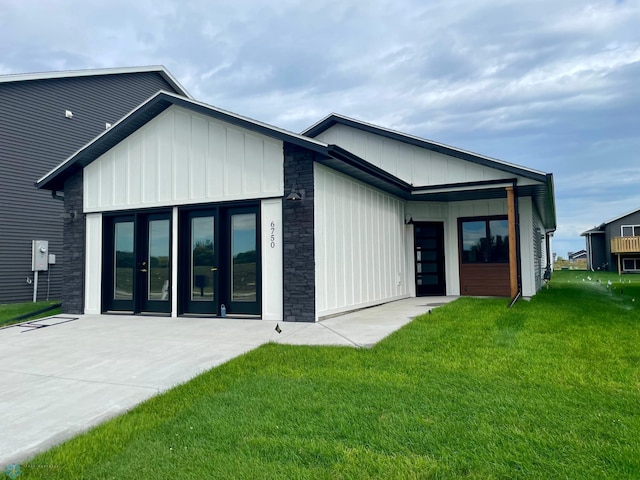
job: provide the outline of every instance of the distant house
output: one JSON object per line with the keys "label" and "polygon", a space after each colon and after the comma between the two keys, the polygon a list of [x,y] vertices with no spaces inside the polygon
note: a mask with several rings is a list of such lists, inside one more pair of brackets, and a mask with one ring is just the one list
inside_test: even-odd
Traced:
{"label": "distant house", "polygon": [[620,273],[640,273],[640,209],[638,209],[607,221],[581,234],[586,240],[587,263],[588,269],[597,270],[616,271]]}
{"label": "distant house", "polygon": [[146,99],[160,90],[166,90],[183,95],[189,95],[163,66],[143,67],[6,75],[0,77],[0,303],[28,301],[33,298],[31,247],[32,240],[48,240],[48,253],[55,255],[55,261],[47,272],[43,272],[37,294],[38,299],[62,297],[63,271],[72,257],[83,254],[79,251],[63,250],[63,202],[51,198],[63,198],[56,193],[33,189],[34,180],[45,174]]}
{"label": "distant house", "polygon": [[549,238],[557,226],[552,175],[337,115],[331,115],[298,134],[168,92],[158,92],[37,181],[39,189],[64,192],[65,213],[82,212],[65,220],[65,247],[75,254],[65,276],[64,311],[72,313],[111,313],[183,315],[222,315],[312,323],[330,315],[409,297],[433,295],[492,295],[512,298],[532,296],[540,289],[551,258]]}
{"label": "distant house", "polygon": [[586,250],[583,249],[576,252],[568,252],[568,259],[570,263],[574,263],[578,260],[584,260],[587,258],[587,254]]}

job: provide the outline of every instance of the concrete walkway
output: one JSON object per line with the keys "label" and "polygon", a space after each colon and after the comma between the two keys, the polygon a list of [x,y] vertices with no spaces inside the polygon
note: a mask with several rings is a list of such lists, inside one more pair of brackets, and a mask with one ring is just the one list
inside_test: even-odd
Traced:
{"label": "concrete walkway", "polygon": [[197,375],[268,342],[302,345],[332,345],[358,347],[371,346],[407,323],[416,316],[454,299],[454,297],[422,297],[402,300],[331,318],[315,324],[278,322],[282,333],[276,333],[274,321],[209,318],[180,318],[108,315],[60,315],[0,330],[0,473],[9,463],[18,463],[33,455],[129,409],[152,396],[185,382]]}

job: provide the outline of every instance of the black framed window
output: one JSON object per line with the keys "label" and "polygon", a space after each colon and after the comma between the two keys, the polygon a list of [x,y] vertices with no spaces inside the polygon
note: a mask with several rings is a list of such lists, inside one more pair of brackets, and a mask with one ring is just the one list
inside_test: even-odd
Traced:
{"label": "black framed window", "polygon": [[509,263],[509,257],[508,221],[506,217],[482,217],[478,218],[459,219],[459,226],[462,263],[470,264],[475,263]]}

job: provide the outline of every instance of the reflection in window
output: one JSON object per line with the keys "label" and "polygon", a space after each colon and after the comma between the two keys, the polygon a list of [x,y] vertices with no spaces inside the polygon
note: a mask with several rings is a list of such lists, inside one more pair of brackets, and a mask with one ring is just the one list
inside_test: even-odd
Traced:
{"label": "reflection in window", "polygon": [[192,241],[191,250],[192,271],[191,300],[196,301],[210,301],[214,300],[214,278],[215,270],[214,229],[214,216],[208,216],[206,217],[196,217],[192,219],[192,226],[191,237]]}
{"label": "reflection in window", "polygon": [[508,263],[509,259],[508,219],[491,219],[481,220],[476,219],[461,222],[462,254],[462,263]]}
{"label": "reflection in window", "polygon": [[233,302],[255,302],[257,299],[257,257],[256,234],[256,214],[252,213],[250,214],[239,214],[231,216],[232,265],[231,278],[232,293],[231,298]]}
{"label": "reflection in window", "polygon": [[148,285],[147,300],[154,300],[169,301],[170,249],[170,220],[149,220],[149,239],[148,276]]}
{"label": "reflection in window", "polygon": [[113,298],[116,300],[133,300],[133,294],[134,256],[134,226],[133,222],[120,222],[114,224],[114,247],[115,253]]}

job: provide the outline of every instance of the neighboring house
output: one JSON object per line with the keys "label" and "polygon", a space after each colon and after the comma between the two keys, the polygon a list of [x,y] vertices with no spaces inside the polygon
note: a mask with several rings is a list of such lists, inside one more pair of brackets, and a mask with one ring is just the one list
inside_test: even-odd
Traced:
{"label": "neighboring house", "polygon": [[580,250],[576,252],[568,252],[568,261],[571,263],[577,262],[575,261],[579,260],[586,260],[587,256],[587,254],[586,250]]}
{"label": "neighboring house", "polygon": [[153,66],[138,68],[126,68],[6,75],[0,76],[0,195],[0,303],[27,301],[33,299],[34,287],[29,282],[33,277],[31,265],[31,240],[48,240],[50,253],[55,255],[55,263],[47,272],[43,272],[38,290],[38,299],[60,298],[63,282],[63,271],[69,258],[82,252],[63,251],[62,237],[63,225],[63,203],[52,199],[51,192],[34,191],[33,181],[49,171],[142,102],[160,90],[167,90],[188,96],[186,92],[163,66]]}
{"label": "neighboring house", "polygon": [[299,135],[171,93],[161,91],[37,181],[38,188],[65,192],[65,247],[76,253],[69,265],[63,302],[65,312],[84,313],[128,312],[178,315],[220,315],[224,304],[227,314],[275,320],[312,322],[333,314],[413,296],[432,295],[459,295],[534,296],[550,263],[549,237],[556,226],[552,175],[510,164],[333,114]]}
{"label": "neighboring house", "polygon": [[607,221],[581,234],[586,239],[587,267],[592,270],[599,270],[616,271],[620,273],[640,273],[640,208]]}

